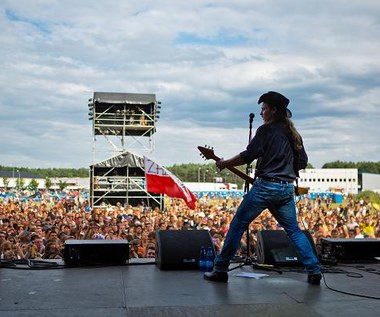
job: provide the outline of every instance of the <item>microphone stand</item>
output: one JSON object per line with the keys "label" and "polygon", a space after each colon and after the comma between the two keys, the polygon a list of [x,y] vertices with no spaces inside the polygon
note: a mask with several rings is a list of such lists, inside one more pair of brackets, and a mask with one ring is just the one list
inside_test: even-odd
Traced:
{"label": "microphone stand", "polygon": [[[243,263],[229,270],[230,271],[240,268],[246,265],[253,265],[253,262],[251,257],[250,244],[250,237],[249,224],[248,224],[246,233],[246,237],[247,253]],[[252,123],[255,115],[251,112],[249,115],[249,130],[248,145],[251,141],[252,137]],[[250,184],[248,180],[246,180],[244,186],[244,192],[246,195],[249,191],[249,188]],[[251,165],[247,164],[246,169],[246,174],[250,176],[251,169]]]}

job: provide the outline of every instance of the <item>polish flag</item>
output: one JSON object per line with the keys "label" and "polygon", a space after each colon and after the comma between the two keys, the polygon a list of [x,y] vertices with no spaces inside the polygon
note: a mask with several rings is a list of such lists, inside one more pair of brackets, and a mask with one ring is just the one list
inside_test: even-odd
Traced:
{"label": "polish flag", "polygon": [[167,170],[151,160],[144,155],[144,163],[146,183],[146,187],[148,192],[163,194],[165,194],[170,197],[184,199],[189,208],[195,209],[196,198],[192,192],[174,175]]}

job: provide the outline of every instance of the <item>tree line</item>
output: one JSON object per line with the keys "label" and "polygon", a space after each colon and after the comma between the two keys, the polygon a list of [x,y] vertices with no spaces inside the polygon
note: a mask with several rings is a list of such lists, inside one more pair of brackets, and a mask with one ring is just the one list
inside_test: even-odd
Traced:
{"label": "tree line", "polygon": [[72,178],[84,178],[89,177],[89,168],[77,168],[79,169],[71,168],[38,168],[16,167],[0,166],[0,171],[12,171],[27,172],[32,173],[36,176],[43,178],[61,178],[65,177]]}
{"label": "tree line", "polygon": [[325,163],[322,167],[323,168],[357,168],[360,174],[361,173],[367,173],[380,174],[380,162],[371,162],[367,161],[361,162],[347,162],[341,161],[337,160],[339,161],[334,161],[329,163]]}

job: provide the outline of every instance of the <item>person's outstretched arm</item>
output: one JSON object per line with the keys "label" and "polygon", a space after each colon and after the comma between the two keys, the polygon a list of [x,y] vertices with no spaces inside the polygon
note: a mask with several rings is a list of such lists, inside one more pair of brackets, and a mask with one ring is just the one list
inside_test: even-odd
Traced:
{"label": "person's outstretched arm", "polygon": [[239,166],[245,164],[245,162],[243,158],[240,154],[237,155],[229,159],[223,160],[225,159],[222,159],[216,162],[216,165],[220,171],[226,168],[231,167]]}

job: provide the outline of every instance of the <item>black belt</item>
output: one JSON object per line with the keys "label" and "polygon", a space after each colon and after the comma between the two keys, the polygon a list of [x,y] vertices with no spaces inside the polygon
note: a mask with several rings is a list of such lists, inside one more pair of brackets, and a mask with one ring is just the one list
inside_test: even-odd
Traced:
{"label": "black belt", "polygon": [[285,181],[274,178],[266,177],[259,177],[257,178],[265,181],[280,183],[290,183],[289,181]]}

